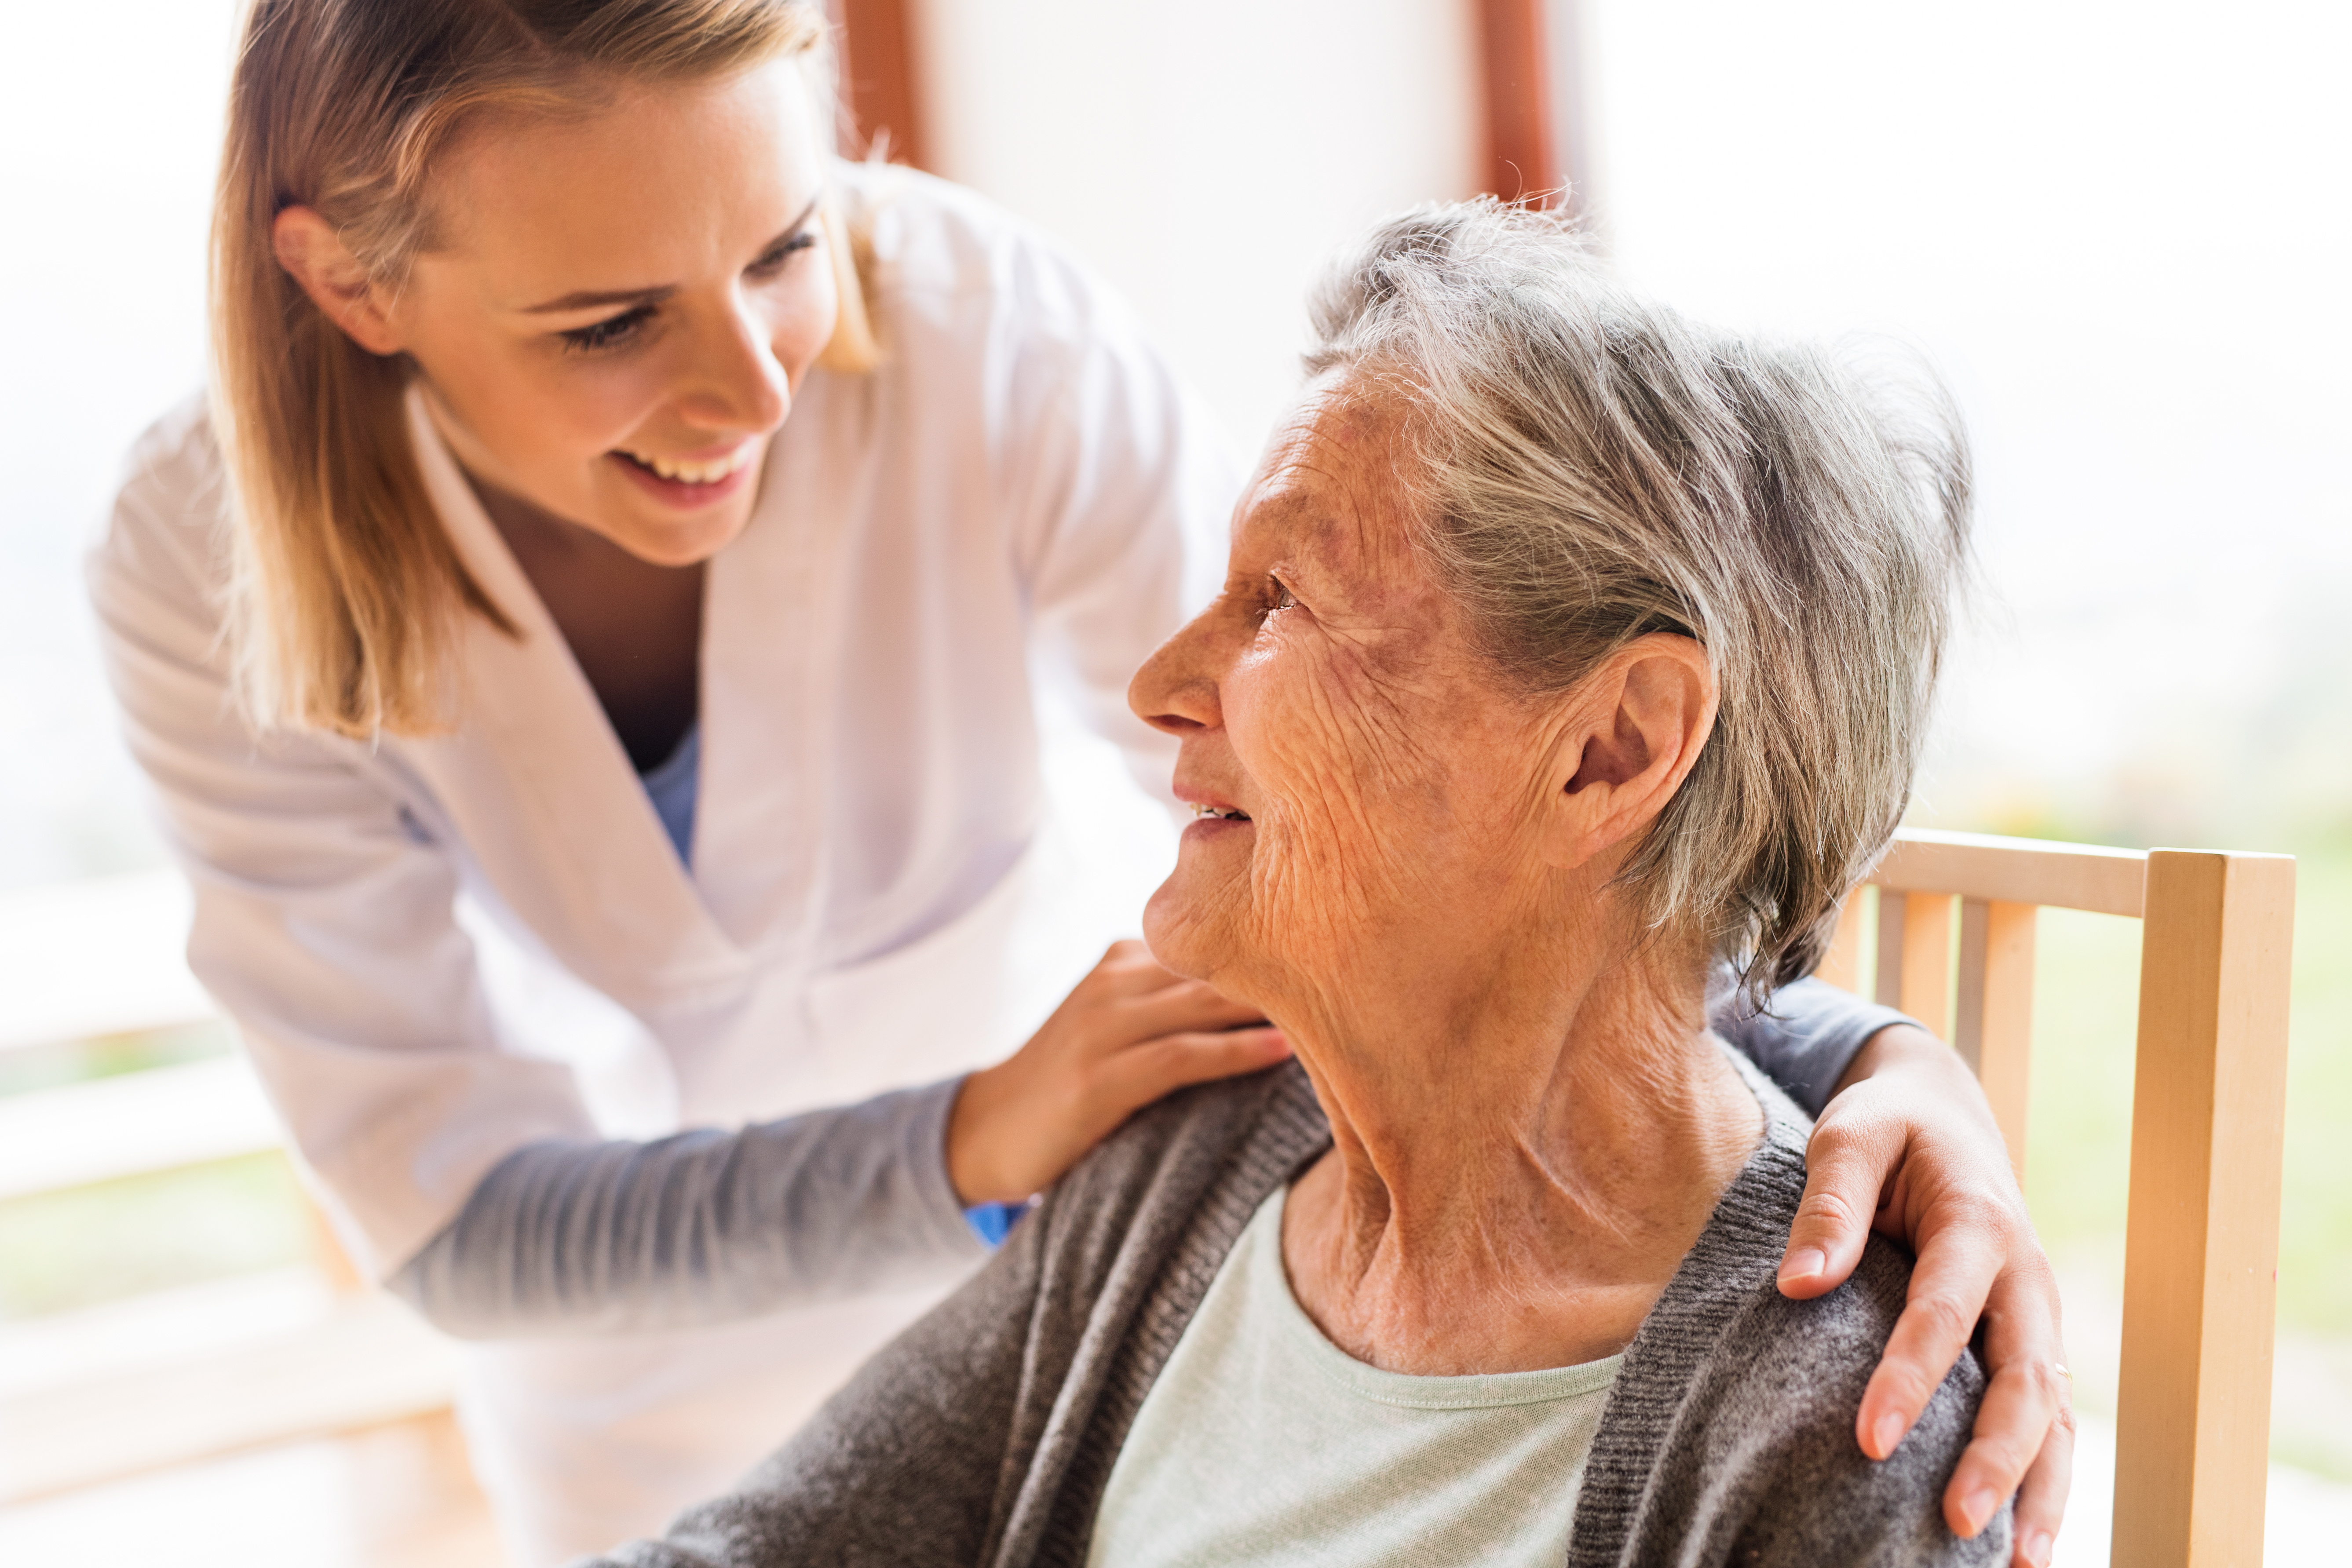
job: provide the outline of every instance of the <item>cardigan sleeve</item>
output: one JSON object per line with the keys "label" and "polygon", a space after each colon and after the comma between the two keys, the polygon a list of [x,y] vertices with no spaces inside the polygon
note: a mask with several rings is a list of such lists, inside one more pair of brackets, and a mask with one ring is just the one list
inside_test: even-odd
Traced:
{"label": "cardigan sleeve", "polygon": [[[1972,1541],[1955,1536],[1942,1519],[1940,1496],[1969,1439],[1987,1379],[1974,1350],[1965,1350],[1894,1455],[1875,1464],[1862,1456],[1854,1437],[1853,1414],[1877,1348],[1901,1303],[1910,1262],[1894,1245],[1876,1239],[1852,1284],[1832,1294],[1827,1310],[1786,1314],[1791,1330],[1780,1341],[1779,1379],[1825,1371],[1826,1382],[1852,1396],[1822,1398],[1818,1391],[1789,1397],[1774,1412],[1767,1402],[1749,1417],[1753,1433],[1769,1437],[1769,1458],[1752,1468],[1754,1511],[1741,1522],[1727,1561],[1764,1568],[1806,1568],[1827,1561],[1875,1568],[2000,1568],[2011,1558],[2012,1506],[2006,1502]],[[1863,1299],[1838,1303],[1834,1297],[1850,1293]]]}
{"label": "cardigan sleeve", "polygon": [[1911,1261],[1900,1246],[1874,1235],[1850,1281],[1820,1298],[1798,1302],[1780,1294],[1774,1281],[1779,1252],[1805,1186],[1804,1129],[1779,1096],[1750,1079],[1767,1110],[1767,1134],[1629,1345],[1583,1477],[1568,1568],[1804,1568],[1832,1563],[1863,1568],[2000,1568],[2009,1561],[2011,1519],[2006,1508],[1972,1541],[1957,1538],[1943,1522],[1939,1498],[1969,1439],[1987,1377],[1973,1350],[1963,1351],[1895,1454],[1872,1462],[1855,1441],[1855,1411],[1906,1301]]}
{"label": "cardigan sleeve", "polygon": [[237,710],[219,599],[226,568],[227,481],[199,404],[154,427],[142,441],[87,572],[100,645],[129,749],[150,782],[163,833],[193,887],[188,965],[236,1025],[246,1051],[361,1268],[381,1280],[450,1220],[478,1177],[520,1146],[544,1138],[593,1137],[594,1126],[570,1067],[501,1050],[471,940],[454,915],[459,870],[362,742],[249,726]]}

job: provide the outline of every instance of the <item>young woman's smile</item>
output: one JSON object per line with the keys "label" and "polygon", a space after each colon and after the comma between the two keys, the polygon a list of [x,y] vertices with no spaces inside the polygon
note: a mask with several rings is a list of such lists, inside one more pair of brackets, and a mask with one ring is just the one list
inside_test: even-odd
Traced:
{"label": "young woman's smile", "polygon": [[[495,514],[519,505],[598,535],[646,562],[674,568],[709,559],[748,523],[769,444],[804,376],[834,332],[840,304],[824,193],[826,162],[804,73],[790,60],[709,81],[662,86],[614,84],[602,110],[575,117],[488,113],[454,146],[428,193],[436,222],[397,291],[363,284],[338,304],[338,320],[371,350],[412,359],[436,423]],[[314,277],[340,246],[315,214],[292,209],[280,218],[278,248],[295,271]]]}
{"label": "young woman's smile", "polygon": [[761,455],[761,442],[748,438],[711,454],[676,457],[621,449],[605,455],[626,476],[661,503],[688,512],[719,504],[747,489]]}

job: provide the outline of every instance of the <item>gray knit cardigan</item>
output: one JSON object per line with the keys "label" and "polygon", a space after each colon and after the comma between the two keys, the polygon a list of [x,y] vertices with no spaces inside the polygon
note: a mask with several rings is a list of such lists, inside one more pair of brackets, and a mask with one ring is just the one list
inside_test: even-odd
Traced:
{"label": "gray knit cardigan", "polygon": [[[981,1273],[881,1353],[731,1495],[686,1511],[662,1541],[635,1543],[601,1561],[610,1568],[1023,1568],[1082,1564],[1108,1474],[1139,1408],[1229,1251],[1263,1200],[1329,1146],[1329,1130],[1302,1070],[1288,1065],[1179,1094],[1141,1113],[1057,1186]],[[1791,1302],[1775,1289],[1776,1266],[1804,1185],[1802,1113],[1742,1063],[1767,1110],[1767,1134],[1627,1349],[1590,1454],[1568,1552],[1570,1568],[2000,1564],[2010,1558],[2007,1509],[1975,1541],[1959,1541],[1942,1523],[1938,1497],[1968,1438],[1985,1378],[1974,1354],[1964,1354],[1893,1458],[1868,1462],[1853,1437],[1858,1400],[1903,1302],[1910,1264],[1899,1249],[1874,1237],[1851,1282],[1818,1301]]]}

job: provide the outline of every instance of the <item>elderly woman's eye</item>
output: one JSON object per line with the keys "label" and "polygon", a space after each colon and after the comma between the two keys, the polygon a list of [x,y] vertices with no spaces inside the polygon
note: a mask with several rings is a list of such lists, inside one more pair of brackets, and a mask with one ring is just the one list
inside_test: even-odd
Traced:
{"label": "elderly woman's eye", "polygon": [[1278,578],[1270,577],[1268,590],[1266,606],[1268,613],[1294,607],[1297,602],[1295,596],[1287,586]]}

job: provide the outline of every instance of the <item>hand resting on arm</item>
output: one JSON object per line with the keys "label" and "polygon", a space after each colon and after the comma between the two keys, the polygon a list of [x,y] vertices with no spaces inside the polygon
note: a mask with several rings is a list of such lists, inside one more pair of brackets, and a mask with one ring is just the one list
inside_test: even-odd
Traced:
{"label": "hand resting on arm", "polygon": [[[1997,1124],[1977,1082],[1958,1054],[1908,1019],[1875,1030],[1848,1059],[1850,1031],[1829,1027],[1841,1017],[1893,1016],[1810,980],[1776,996],[1776,1011],[1807,993],[1781,1034],[1803,1037],[1811,1020],[1822,1044],[1805,1059],[1803,1073],[1826,1082],[1808,1152],[1808,1183],[1780,1274],[1783,1294],[1803,1300],[1827,1293],[1852,1275],[1872,1228],[1910,1245],[1917,1260],[1903,1313],[1856,1415],[1856,1441],[1878,1459],[1895,1450],[1982,1321],[1982,1354],[1992,1378],[1969,1445],[1946,1488],[1945,1516],[1955,1532],[1971,1536],[2013,1492],[2015,1568],[2043,1568],[2063,1517],[2075,1429],[2064,1376],[2060,1301]],[[1753,1046],[1749,1053],[1786,1083],[1791,1071]]]}

